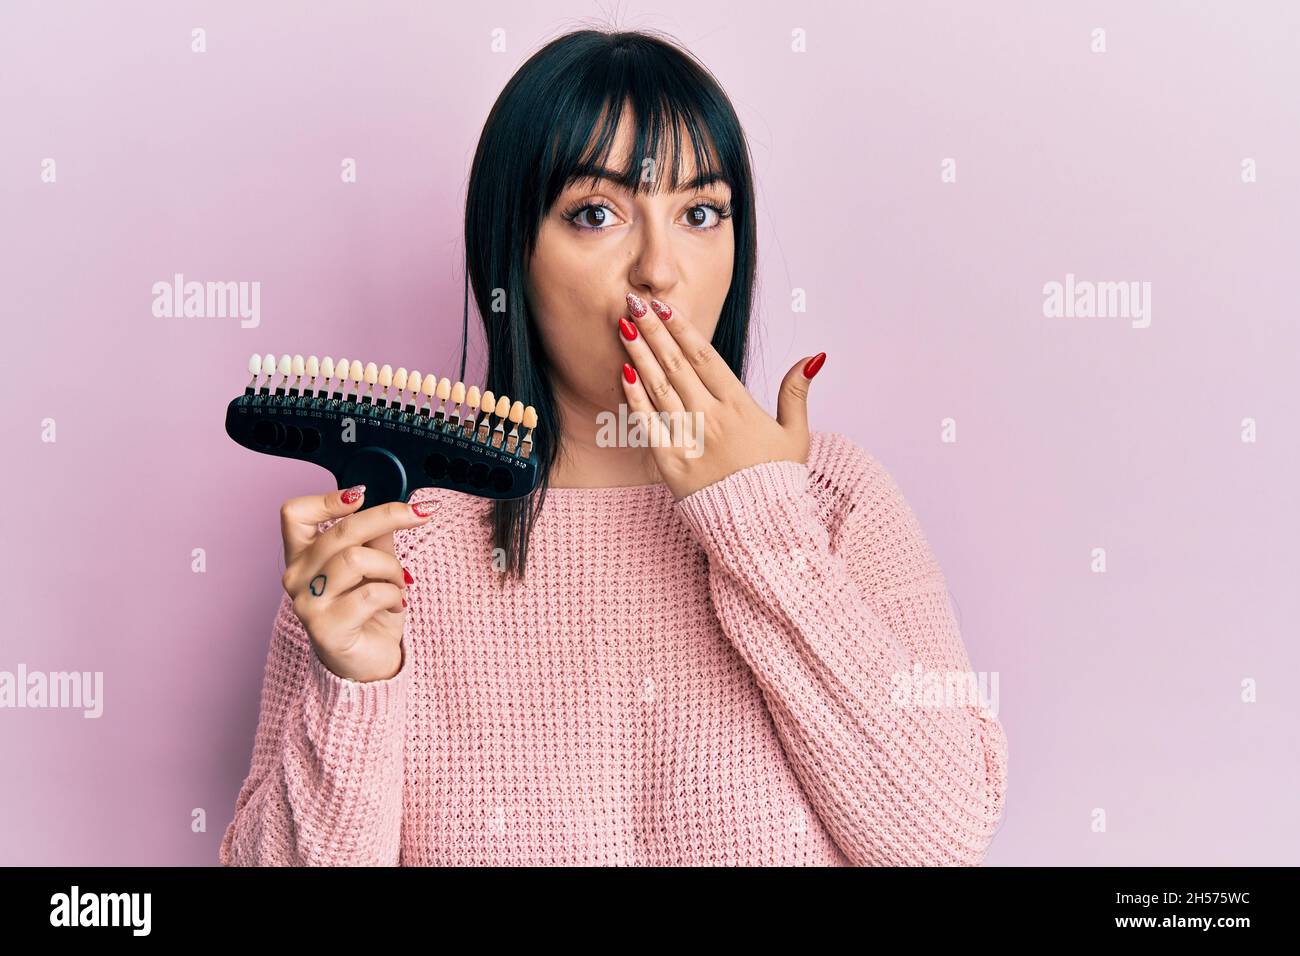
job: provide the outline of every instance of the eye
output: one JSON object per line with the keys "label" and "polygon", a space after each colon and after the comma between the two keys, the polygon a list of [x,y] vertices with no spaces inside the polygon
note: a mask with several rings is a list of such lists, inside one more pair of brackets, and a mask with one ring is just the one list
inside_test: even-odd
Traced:
{"label": "eye", "polygon": [[[589,231],[598,232],[608,228],[616,217],[612,208],[600,200],[591,202],[583,202],[563,212],[562,217],[580,231]],[[589,220],[583,221],[589,215]]]}
{"label": "eye", "polygon": [[[613,225],[618,219],[612,207],[602,200],[581,201],[562,212],[562,218],[579,231],[601,232]],[[691,231],[706,232],[717,228],[732,215],[732,208],[729,202],[720,204],[710,200],[694,204],[685,213],[685,220]]]}
{"label": "eye", "polygon": [[687,221],[694,231],[706,231],[718,228],[724,220],[733,215],[730,203],[722,205],[709,201],[696,204],[689,208],[686,213]]}

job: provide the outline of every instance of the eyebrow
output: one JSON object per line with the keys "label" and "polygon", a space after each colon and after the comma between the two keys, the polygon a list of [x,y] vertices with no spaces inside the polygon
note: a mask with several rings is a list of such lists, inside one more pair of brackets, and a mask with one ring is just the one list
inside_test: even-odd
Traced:
{"label": "eyebrow", "polygon": [[[624,189],[623,175],[603,166],[596,167],[584,164],[579,166],[569,178],[569,184],[593,180],[605,180]],[[677,191],[697,191],[718,181],[730,189],[731,185],[728,179],[722,172],[715,170],[707,173],[699,173],[688,182],[680,186]]]}

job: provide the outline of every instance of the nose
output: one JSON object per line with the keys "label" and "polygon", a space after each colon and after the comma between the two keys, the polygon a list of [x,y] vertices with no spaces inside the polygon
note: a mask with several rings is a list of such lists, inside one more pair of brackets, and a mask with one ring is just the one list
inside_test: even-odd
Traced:
{"label": "nose", "polygon": [[668,227],[661,223],[645,221],[636,231],[633,239],[634,247],[629,263],[627,279],[630,289],[647,299],[655,297],[664,298],[678,280],[677,252],[673,247]]}

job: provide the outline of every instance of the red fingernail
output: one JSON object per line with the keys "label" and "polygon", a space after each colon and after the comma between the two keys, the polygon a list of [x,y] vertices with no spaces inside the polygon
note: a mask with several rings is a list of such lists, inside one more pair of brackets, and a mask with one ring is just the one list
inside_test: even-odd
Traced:
{"label": "red fingernail", "polygon": [[809,360],[804,367],[803,372],[805,378],[810,379],[814,377],[821,368],[824,363],[826,356],[826,352],[822,352]]}
{"label": "red fingernail", "polygon": [[361,498],[365,490],[366,485],[360,484],[349,488],[342,493],[341,500],[344,504],[351,505]]}
{"label": "red fingernail", "polygon": [[632,292],[626,292],[626,299],[629,309],[634,317],[639,318],[645,316],[648,310],[644,300]]}
{"label": "red fingernail", "polygon": [[673,313],[671,308],[657,299],[652,299],[650,303],[652,307],[660,318],[664,320],[670,319]]}
{"label": "red fingernail", "polygon": [[635,384],[637,379],[636,372],[630,364],[624,362],[623,373],[625,379],[628,384]]}
{"label": "red fingernail", "polygon": [[432,502],[421,502],[411,505],[411,507],[416,516],[423,518],[432,516],[436,510],[436,505]]}
{"label": "red fingernail", "polygon": [[414,580],[408,570],[403,567],[403,571],[406,584],[410,585],[414,583]]}
{"label": "red fingernail", "polygon": [[404,596],[402,599],[402,603],[403,607],[407,607],[407,601]]}
{"label": "red fingernail", "polygon": [[619,322],[619,327],[624,338],[628,341],[634,341],[638,336],[638,332],[635,326],[625,317],[620,317]]}

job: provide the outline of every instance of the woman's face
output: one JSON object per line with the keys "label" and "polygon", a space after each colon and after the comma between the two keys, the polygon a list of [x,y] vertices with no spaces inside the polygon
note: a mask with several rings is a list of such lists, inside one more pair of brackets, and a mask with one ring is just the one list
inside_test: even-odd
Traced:
{"label": "woman's face", "polygon": [[[686,139],[677,193],[668,192],[670,167],[659,174],[660,190],[654,195],[644,190],[636,197],[610,179],[570,183],[543,219],[527,282],[529,301],[552,369],[557,398],[571,409],[586,406],[599,410],[614,408],[624,399],[620,378],[627,355],[619,339],[618,319],[628,314],[625,295],[630,290],[645,299],[659,298],[696,327],[706,339],[711,339],[732,278],[734,247],[729,187],[719,181],[694,190],[688,186],[697,171]],[[608,160],[615,169],[626,169],[632,137],[626,110]]]}

